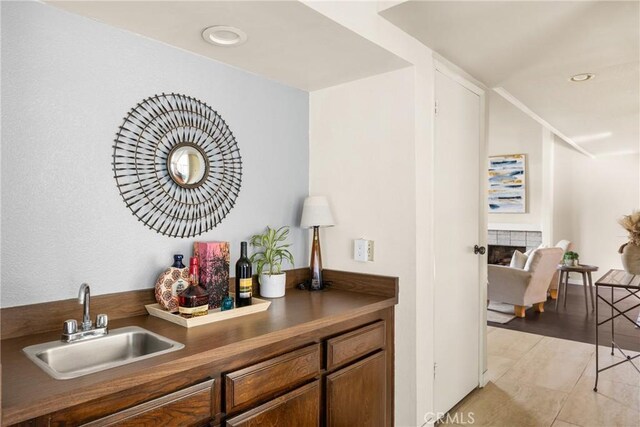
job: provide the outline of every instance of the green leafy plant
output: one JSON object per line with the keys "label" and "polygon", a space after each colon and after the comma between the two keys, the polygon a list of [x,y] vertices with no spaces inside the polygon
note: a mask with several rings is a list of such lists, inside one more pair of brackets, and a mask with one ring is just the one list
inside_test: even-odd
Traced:
{"label": "green leafy plant", "polygon": [[628,232],[629,243],[632,243],[640,247],[640,211],[636,210],[629,215],[625,215],[618,221],[621,226]]}
{"label": "green leafy plant", "polygon": [[293,266],[294,262],[293,256],[289,250],[290,244],[285,243],[290,231],[289,226],[283,226],[276,230],[267,226],[265,234],[257,234],[251,237],[250,242],[251,246],[258,250],[251,256],[250,261],[257,266],[257,274],[280,274],[282,262],[286,260]]}
{"label": "green leafy plant", "polygon": [[564,259],[567,260],[578,260],[579,258],[579,254],[576,252],[571,251],[567,251],[564,255]]}

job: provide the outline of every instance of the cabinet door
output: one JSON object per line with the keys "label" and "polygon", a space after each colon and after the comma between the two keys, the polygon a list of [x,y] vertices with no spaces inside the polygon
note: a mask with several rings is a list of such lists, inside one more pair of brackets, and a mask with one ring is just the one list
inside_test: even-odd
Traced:
{"label": "cabinet door", "polygon": [[317,380],[313,382],[272,400],[260,406],[228,420],[226,424],[229,427],[261,427],[265,426],[282,427],[310,427],[319,426],[319,404],[320,400],[319,381]]}
{"label": "cabinet door", "polygon": [[363,360],[348,366],[326,377],[326,417],[328,426],[334,427],[373,426],[384,426],[386,418],[386,365],[385,352],[381,351]]}

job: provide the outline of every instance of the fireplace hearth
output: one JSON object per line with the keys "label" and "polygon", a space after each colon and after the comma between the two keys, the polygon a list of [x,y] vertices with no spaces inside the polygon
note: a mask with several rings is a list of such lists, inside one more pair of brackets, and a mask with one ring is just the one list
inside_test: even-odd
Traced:
{"label": "fireplace hearth", "polygon": [[495,245],[488,245],[488,264],[505,265],[509,265],[514,252],[517,250],[521,252],[526,252],[526,246],[517,246]]}

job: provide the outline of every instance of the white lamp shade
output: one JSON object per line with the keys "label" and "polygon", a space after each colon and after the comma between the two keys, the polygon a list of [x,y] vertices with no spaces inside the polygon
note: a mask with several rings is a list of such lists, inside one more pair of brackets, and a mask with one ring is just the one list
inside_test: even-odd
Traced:
{"label": "white lamp shade", "polygon": [[334,226],[334,221],[327,198],[323,196],[311,196],[306,198],[304,202],[301,223],[301,228],[308,228],[316,226]]}

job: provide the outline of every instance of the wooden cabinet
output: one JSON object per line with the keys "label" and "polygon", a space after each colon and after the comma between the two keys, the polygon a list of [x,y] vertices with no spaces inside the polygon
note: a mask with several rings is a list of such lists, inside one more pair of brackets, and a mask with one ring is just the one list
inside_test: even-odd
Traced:
{"label": "wooden cabinet", "polygon": [[22,422],[21,425],[48,426],[80,425],[95,426],[151,426],[168,425],[191,426],[210,425],[234,427],[266,426],[291,427],[333,426],[337,427],[393,426],[393,308],[368,313],[331,325],[321,325],[264,345],[246,344],[242,351],[232,354],[218,362],[196,364],[190,369],[111,393]]}
{"label": "wooden cabinet", "polygon": [[335,427],[367,426],[385,426],[387,418],[385,412],[387,395],[386,374],[386,365],[385,350],[377,353],[327,376],[326,381],[326,415],[327,425]]}
{"label": "wooden cabinet", "polygon": [[229,427],[260,427],[264,426],[285,427],[300,427],[298,426],[310,427],[319,426],[320,420],[320,403],[321,399],[320,390],[320,380],[315,381],[306,385],[235,417],[228,420],[226,424]]}
{"label": "wooden cabinet", "polygon": [[[320,421],[329,426],[343,427],[362,426],[384,426],[390,424],[386,413],[389,395],[387,387],[388,368],[385,349],[387,329],[385,321],[378,321],[326,339],[323,370],[320,365],[320,344],[314,344],[225,375],[226,412],[233,417],[227,419],[226,425],[230,427],[243,426],[310,426],[319,425]],[[298,385],[314,377],[319,378],[305,386]],[[325,396],[321,398],[320,385],[322,383]],[[290,390],[296,386],[300,386],[284,395],[282,390]],[[241,415],[235,415],[239,410],[246,410]],[[273,398],[265,403],[266,397]]]}
{"label": "wooden cabinet", "polygon": [[385,322],[381,321],[373,324],[339,336],[328,340],[327,343],[327,370],[331,370],[361,357],[378,349],[384,348],[385,344]]}
{"label": "wooden cabinet", "polygon": [[226,411],[229,414],[263,401],[281,392],[292,388],[318,375],[320,371],[320,348],[317,343],[286,354],[225,375]]}
{"label": "wooden cabinet", "polygon": [[209,424],[212,415],[213,391],[214,380],[212,379],[195,385],[115,413],[82,425],[91,427],[114,426],[147,426],[152,427],[162,425],[200,426]]}

